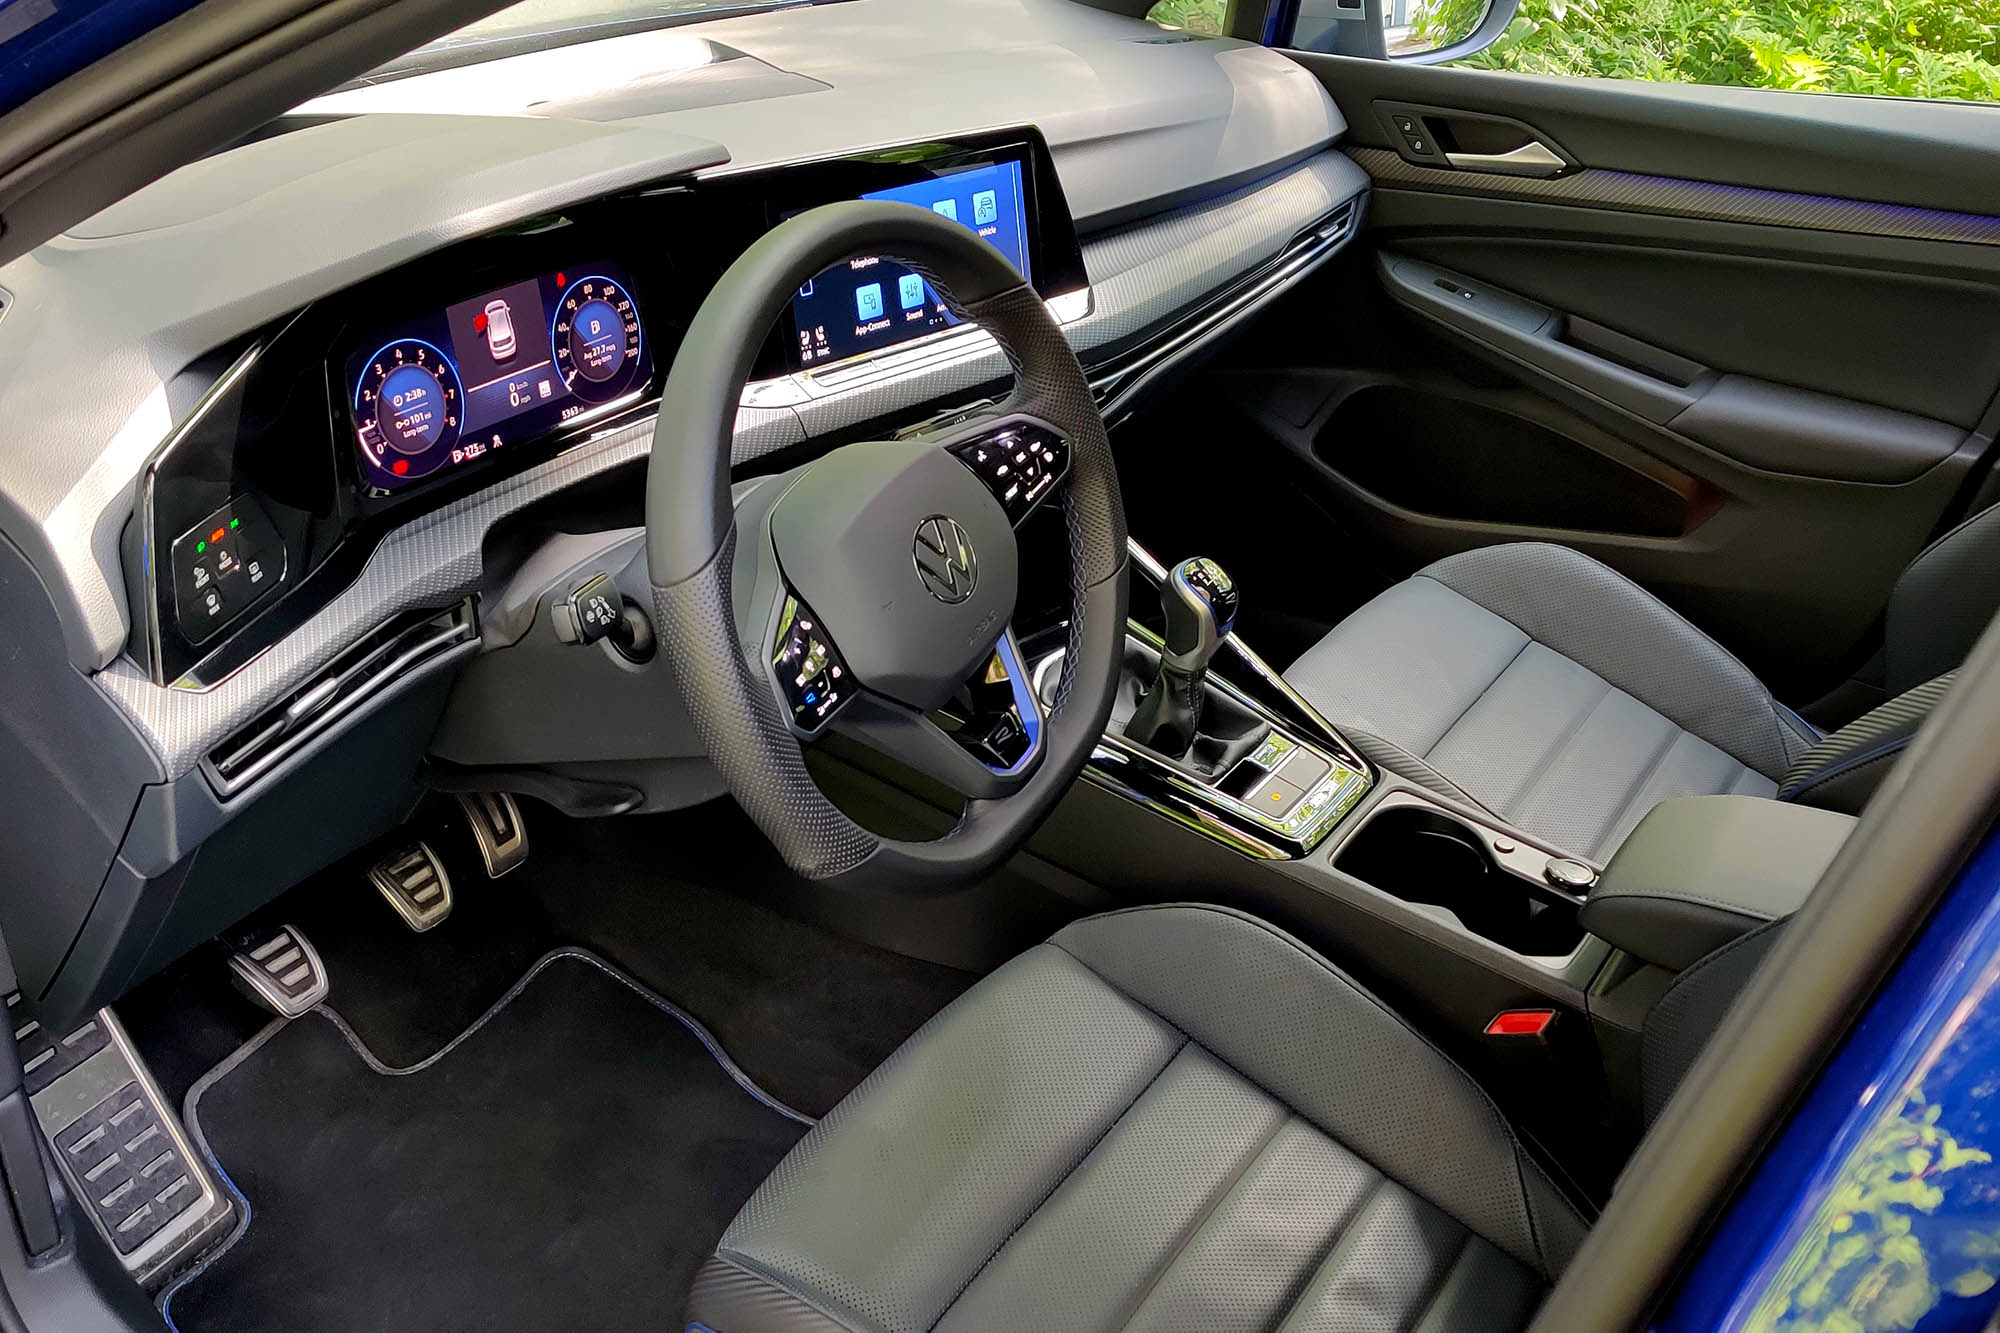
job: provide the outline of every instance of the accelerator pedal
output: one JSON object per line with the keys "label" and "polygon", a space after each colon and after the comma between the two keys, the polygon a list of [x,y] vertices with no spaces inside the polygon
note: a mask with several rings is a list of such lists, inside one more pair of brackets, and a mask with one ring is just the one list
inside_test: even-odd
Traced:
{"label": "accelerator pedal", "polygon": [[330,985],[323,963],[300,931],[290,925],[260,930],[237,941],[230,962],[233,977],[256,1003],[284,1018],[296,1018],[326,999]]}
{"label": "accelerator pedal", "polygon": [[370,872],[370,879],[413,932],[421,933],[435,927],[450,914],[453,904],[450,880],[440,859],[427,843],[419,842],[412,847],[384,858]]}
{"label": "accelerator pedal", "polygon": [[519,808],[511,794],[504,792],[461,792],[456,795],[476,843],[489,878],[497,878],[517,868],[527,859],[529,851],[526,829]]}

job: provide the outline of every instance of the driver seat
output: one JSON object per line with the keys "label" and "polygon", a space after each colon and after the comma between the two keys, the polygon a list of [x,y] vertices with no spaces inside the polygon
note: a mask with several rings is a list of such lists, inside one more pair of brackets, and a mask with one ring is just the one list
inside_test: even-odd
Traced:
{"label": "driver seat", "polygon": [[1588,1227],[1524,1150],[1496,1107],[1463,1071],[1365,990],[1291,936],[1241,912],[1203,905],[1129,909],[1080,921],[997,970],[929,1022],[800,1141],[739,1213],[693,1284],[688,1327],[724,1333],[782,1330],[1221,1328],[1472,1330],[1500,1333],[1526,1326]]}

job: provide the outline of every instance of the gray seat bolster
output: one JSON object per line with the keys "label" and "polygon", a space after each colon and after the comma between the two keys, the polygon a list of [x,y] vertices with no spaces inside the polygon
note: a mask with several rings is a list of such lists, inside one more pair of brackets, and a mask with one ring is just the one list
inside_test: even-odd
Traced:
{"label": "gray seat bolster", "polygon": [[1973,515],[1931,543],[1912,560],[1892,589],[1885,616],[1884,649],[1887,689],[1899,694],[1958,667],[2000,607],[2000,504]]}
{"label": "gray seat bolster", "polygon": [[1211,905],[1134,908],[1089,918],[1061,930],[1051,941],[1382,1172],[1550,1281],[1565,1268],[1588,1225],[1522,1149],[1500,1111],[1469,1076],[1386,1006],[1298,940],[1253,916]]}
{"label": "gray seat bolster", "polygon": [[1411,780],[1434,792],[1500,818],[1499,814],[1472,796],[1421,757],[1394,742],[1352,725],[1344,724],[1338,729],[1362,755],[1377,766]]}
{"label": "gray seat bolster", "polygon": [[847,1333],[850,1327],[813,1305],[771,1277],[751,1271],[721,1256],[711,1256],[697,1273],[686,1305],[690,1316],[689,1329],[707,1329],[715,1333],[728,1333],[735,1329],[771,1330],[775,1333]]}
{"label": "gray seat bolster", "polygon": [[1419,572],[1508,621],[1529,638],[1577,663],[1758,773],[1776,780],[1818,737],[1776,702],[1760,679],[1719,644],[1626,577],[1579,551],[1548,543],[1519,543],[1470,550],[1436,562]]}
{"label": "gray seat bolster", "polygon": [[1955,680],[1954,670],[1893,698],[1825,737],[1797,760],[1785,774],[1777,794],[1779,799],[1857,815]]}

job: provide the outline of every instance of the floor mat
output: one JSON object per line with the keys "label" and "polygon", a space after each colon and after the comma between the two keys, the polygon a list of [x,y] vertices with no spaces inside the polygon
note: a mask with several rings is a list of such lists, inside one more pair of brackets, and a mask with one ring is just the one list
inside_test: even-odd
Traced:
{"label": "floor mat", "polygon": [[742,1203],[805,1130],[803,1120],[754,1088],[689,1018],[586,953],[564,949],[541,960],[518,987],[465,1034],[422,1063],[400,1071],[381,1065],[328,1009],[268,1030],[195,1085],[186,1117],[248,1204],[249,1222],[225,1251],[170,1292],[164,1307],[177,1330],[270,1330],[676,1329],[692,1274]]}
{"label": "floor mat", "polygon": [[562,939],[604,956],[698,1015],[759,1084],[810,1115],[824,1114],[899,1047],[908,1036],[973,983],[977,975],[863,944],[747,900],[747,880],[786,874],[748,819],[730,805],[685,815],[582,821],[543,819],[532,826],[541,860],[508,877],[537,898]]}

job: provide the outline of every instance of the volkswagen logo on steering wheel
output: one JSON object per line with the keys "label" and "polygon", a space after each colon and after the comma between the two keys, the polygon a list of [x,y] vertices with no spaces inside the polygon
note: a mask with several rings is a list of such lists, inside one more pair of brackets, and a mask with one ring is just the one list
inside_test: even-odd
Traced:
{"label": "volkswagen logo on steering wheel", "polygon": [[913,558],[918,577],[927,591],[938,601],[950,605],[962,603],[972,595],[977,579],[977,561],[968,535],[956,521],[942,515],[932,515],[918,525],[913,542]]}

